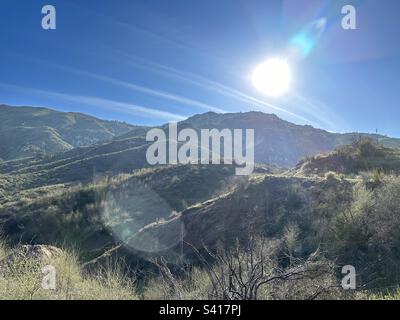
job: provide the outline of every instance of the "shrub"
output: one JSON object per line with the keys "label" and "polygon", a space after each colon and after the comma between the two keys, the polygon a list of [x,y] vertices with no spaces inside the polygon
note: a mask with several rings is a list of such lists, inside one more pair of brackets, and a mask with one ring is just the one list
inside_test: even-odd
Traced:
{"label": "shrub", "polygon": [[362,138],[358,140],[356,140],[353,144],[354,148],[358,151],[359,156],[363,158],[372,157],[378,157],[383,155],[382,151],[379,149],[378,145],[371,140],[371,139],[366,138]]}
{"label": "shrub", "polygon": [[209,278],[206,270],[198,268],[194,268],[190,271],[185,273],[185,275],[181,278],[176,277],[171,274],[167,277],[164,273],[162,276],[151,279],[146,287],[143,297],[146,300],[204,300],[209,298],[209,294],[212,289],[212,284]]}
{"label": "shrub", "polygon": [[333,270],[334,265],[316,254],[308,259],[293,258],[291,265],[286,267],[281,265],[277,252],[281,250],[277,242],[256,237],[252,237],[242,246],[238,241],[236,247],[228,251],[219,248],[216,253],[206,250],[210,257],[206,258],[193,248],[204,265],[202,269],[188,268],[181,279],[174,275],[164,259],[156,263],[159,267],[161,276],[155,280],[151,281],[144,295],[146,299],[200,299],[233,300],[278,299],[313,299],[324,297],[338,296],[337,285]]}
{"label": "shrub", "polygon": [[328,171],[327,173],[326,171],[325,178],[326,180],[330,181],[334,181],[338,180],[337,177],[336,173],[332,171]]}

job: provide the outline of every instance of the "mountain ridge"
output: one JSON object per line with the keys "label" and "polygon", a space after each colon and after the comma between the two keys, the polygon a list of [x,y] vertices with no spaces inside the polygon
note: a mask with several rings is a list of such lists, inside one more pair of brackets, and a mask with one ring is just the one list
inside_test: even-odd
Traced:
{"label": "mountain ridge", "polygon": [[103,120],[82,113],[57,111],[50,108],[21,106],[15,107],[2,104],[0,107],[0,158],[5,160],[42,155],[51,155],[70,150],[76,147],[89,145],[104,141],[110,141],[114,137],[127,132],[135,128],[135,126],[120,122],[115,121]]}
{"label": "mountain ridge", "polygon": [[[101,141],[89,145],[70,148],[67,144],[63,150],[55,154],[51,153],[24,159],[0,162],[0,174],[7,175],[10,181],[19,177],[29,177],[29,179],[22,179],[23,183],[16,184],[16,189],[36,188],[48,184],[88,182],[98,175],[126,173],[150,166],[146,161],[146,149],[152,143],[145,140],[146,132],[152,127],[129,126],[130,130],[107,141]],[[255,163],[273,165],[280,167],[293,168],[300,160],[322,153],[328,153],[341,146],[348,145],[361,138],[371,138],[384,146],[395,147],[400,147],[400,139],[368,134],[349,133],[343,134],[329,132],[306,125],[297,125],[281,119],[275,115],[251,111],[252,112],[220,114],[210,112],[193,116],[178,123],[178,129],[187,128],[193,128],[197,130],[210,128],[223,129],[227,128],[236,129],[255,129]],[[67,143],[58,136],[58,132],[51,129],[46,129],[58,144]],[[39,108],[38,112],[52,112],[48,109]],[[168,131],[168,124],[158,127]],[[0,140],[6,140],[1,134],[4,130],[0,130]]]}

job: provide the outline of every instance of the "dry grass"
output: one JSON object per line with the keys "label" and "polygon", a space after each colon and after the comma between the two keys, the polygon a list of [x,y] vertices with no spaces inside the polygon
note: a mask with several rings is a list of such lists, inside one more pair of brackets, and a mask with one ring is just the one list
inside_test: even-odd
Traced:
{"label": "dry grass", "polygon": [[[136,299],[134,282],[120,270],[122,269],[115,265],[101,268],[96,271],[89,273],[83,270],[77,258],[76,254],[64,251],[60,255],[45,260],[37,257],[25,257],[19,248],[8,248],[0,241],[0,290],[1,294],[0,299],[5,300],[115,300],[131,300]],[[42,285],[43,278],[46,274],[41,272],[43,267],[50,265],[54,267],[56,278],[56,286],[54,290],[50,289],[44,289]]]}

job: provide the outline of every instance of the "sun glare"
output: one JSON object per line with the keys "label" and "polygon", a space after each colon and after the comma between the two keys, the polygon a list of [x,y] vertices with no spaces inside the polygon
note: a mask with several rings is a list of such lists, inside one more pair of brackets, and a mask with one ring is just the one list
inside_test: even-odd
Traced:
{"label": "sun glare", "polygon": [[256,67],[253,73],[252,77],[252,81],[255,87],[260,91],[265,94],[269,96],[279,96],[286,92],[289,88],[289,85],[291,81],[291,72],[288,63],[284,60],[276,58],[272,58]]}

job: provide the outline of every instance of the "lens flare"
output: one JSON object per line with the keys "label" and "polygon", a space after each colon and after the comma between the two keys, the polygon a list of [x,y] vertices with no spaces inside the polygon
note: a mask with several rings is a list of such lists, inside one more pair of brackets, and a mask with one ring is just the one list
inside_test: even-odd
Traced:
{"label": "lens flare", "polygon": [[[156,253],[165,251],[176,246],[183,239],[185,231],[178,215],[171,208],[166,201],[147,185],[139,182],[134,179],[130,179],[116,186],[112,187],[106,192],[105,196],[102,200],[102,219],[104,224],[111,232],[116,241],[123,243],[125,247],[136,251],[151,253]],[[158,229],[163,229],[168,236],[159,238]]]}
{"label": "lens flare", "polygon": [[292,58],[299,59],[303,59],[310,55],[312,51],[317,44],[319,40],[326,28],[327,22],[327,18],[321,18],[314,21],[308,25],[299,32],[292,37],[289,41],[289,50],[292,55]]}

